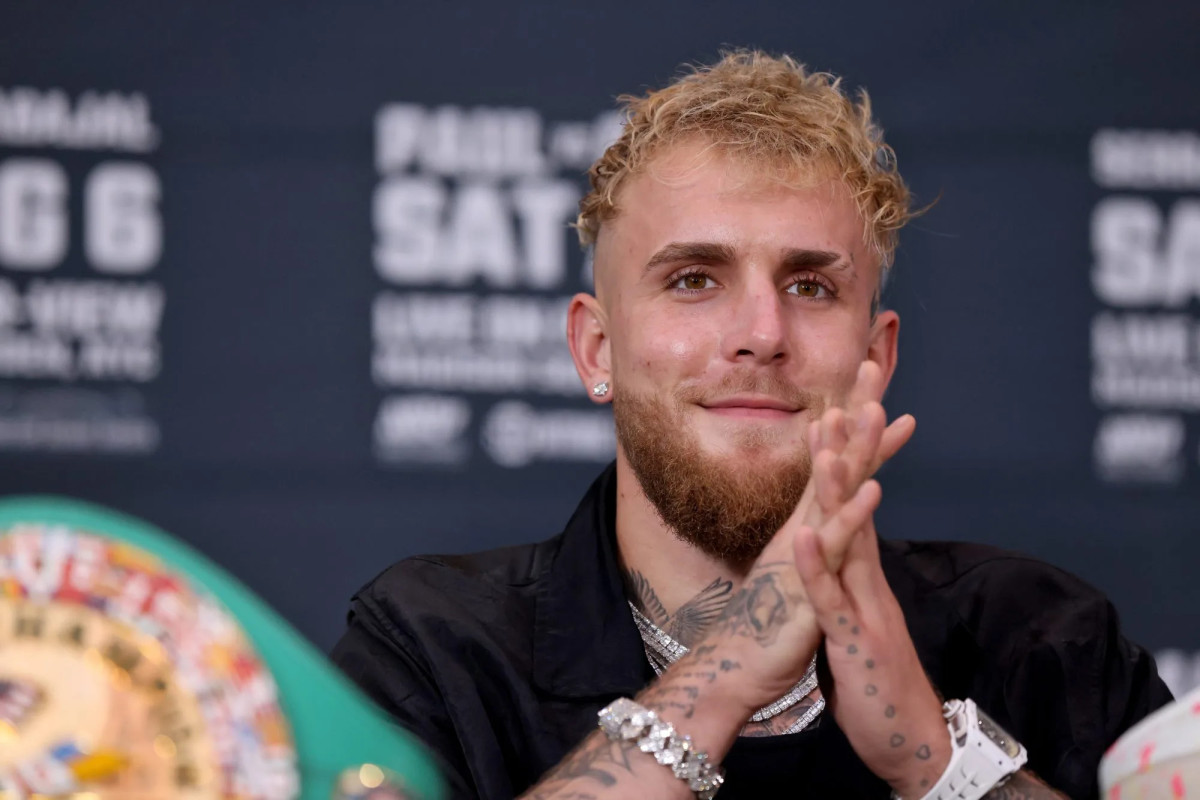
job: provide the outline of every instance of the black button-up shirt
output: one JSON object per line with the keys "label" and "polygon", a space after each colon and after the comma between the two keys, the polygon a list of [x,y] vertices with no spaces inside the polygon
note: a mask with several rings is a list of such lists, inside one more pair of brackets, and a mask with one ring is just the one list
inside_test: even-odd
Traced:
{"label": "black button-up shirt", "polygon": [[[618,696],[634,696],[654,679],[626,601],[615,543],[615,470],[610,467],[592,486],[562,534],[543,542],[469,555],[413,557],[390,567],[353,597],[346,633],[332,658],[363,689],[440,757],[455,797],[511,798],[522,793],[596,727],[597,711]],[[933,683],[946,698],[971,698],[1028,748],[1030,769],[1074,798],[1095,797],[1098,759],[1120,732],[1171,698],[1147,653],[1119,635],[1116,612],[1102,594],[1071,575],[1030,558],[968,543],[884,541],[880,542],[884,572],[904,612],[918,654]],[[719,798],[886,798],[889,790],[857,757],[827,709],[816,726],[793,735],[738,739],[723,761],[728,776]]]}

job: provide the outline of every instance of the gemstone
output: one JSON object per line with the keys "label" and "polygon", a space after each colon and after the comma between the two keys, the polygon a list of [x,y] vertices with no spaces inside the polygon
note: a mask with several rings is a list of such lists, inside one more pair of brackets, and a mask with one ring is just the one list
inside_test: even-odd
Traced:
{"label": "gemstone", "polygon": [[685,760],[692,749],[692,743],[689,736],[673,737],[664,749],[655,755],[660,764],[673,766],[681,764]]}
{"label": "gemstone", "polygon": [[676,766],[675,771],[676,777],[690,781],[698,780],[701,762],[693,758],[680,765]]}
{"label": "gemstone", "polygon": [[601,713],[599,724],[602,729],[610,738],[615,738],[619,735],[620,729],[620,719],[610,711],[606,710]]}
{"label": "gemstone", "polygon": [[624,739],[634,739],[640,737],[646,728],[646,723],[640,715],[636,715],[620,725],[620,736]]}
{"label": "gemstone", "polygon": [[712,800],[720,789],[723,783],[723,777],[720,773],[716,773],[710,776],[707,787],[700,790],[696,790],[698,793],[699,800]]}
{"label": "gemstone", "polygon": [[670,724],[659,721],[650,727],[652,728],[638,742],[638,747],[643,752],[650,753],[654,753],[663,749],[669,739],[675,733],[673,728]]}

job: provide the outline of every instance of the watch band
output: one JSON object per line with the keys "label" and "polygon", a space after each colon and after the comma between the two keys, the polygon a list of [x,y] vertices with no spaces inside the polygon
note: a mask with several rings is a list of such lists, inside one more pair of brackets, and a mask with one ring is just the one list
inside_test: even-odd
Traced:
{"label": "watch band", "polygon": [[700,800],[712,800],[723,783],[723,774],[720,767],[709,762],[707,754],[695,749],[689,736],[678,734],[671,724],[660,719],[655,712],[628,698],[619,698],[598,713],[600,728],[613,740],[634,742],[641,751],[654,756],[658,763],[671,768],[675,776],[685,781]]}
{"label": "watch band", "polygon": [[951,759],[940,779],[924,796],[921,800],[979,800],[1004,782],[1026,762],[1027,756],[1025,749],[977,707],[971,699],[947,701],[942,709],[951,737],[953,751]]}

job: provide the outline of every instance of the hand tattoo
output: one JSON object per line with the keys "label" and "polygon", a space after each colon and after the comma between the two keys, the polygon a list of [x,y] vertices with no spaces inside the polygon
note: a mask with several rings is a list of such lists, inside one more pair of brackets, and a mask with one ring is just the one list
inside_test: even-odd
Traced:
{"label": "hand tattoo", "polygon": [[719,621],[730,634],[751,637],[763,647],[773,645],[780,629],[789,617],[789,598],[779,584],[774,569],[783,565],[772,563],[756,567],[747,578],[743,586],[727,605]]}

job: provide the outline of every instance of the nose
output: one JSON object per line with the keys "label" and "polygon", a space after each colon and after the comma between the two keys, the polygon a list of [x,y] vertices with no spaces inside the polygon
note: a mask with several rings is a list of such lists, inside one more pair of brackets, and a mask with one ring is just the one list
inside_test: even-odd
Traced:
{"label": "nose", "polygon": [[787,331],[784,315],[783,298],[771,280],[765,279],[746,283],[736,300],[727,328],[722,338],[724,355],[732,361],[749,361],[765,364],[786,359],[788,350]]}

